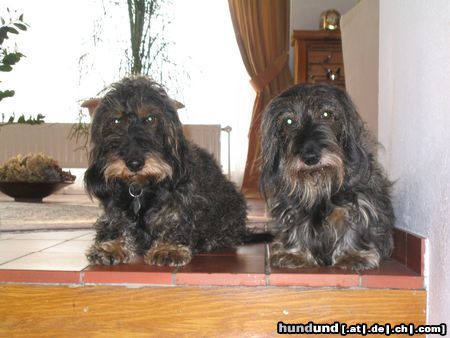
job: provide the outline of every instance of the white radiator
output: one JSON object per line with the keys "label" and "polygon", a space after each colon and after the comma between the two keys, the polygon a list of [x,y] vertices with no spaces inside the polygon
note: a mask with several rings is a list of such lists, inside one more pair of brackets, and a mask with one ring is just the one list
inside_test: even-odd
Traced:
{"label": "white radiator", "polygon": [[[61,167],[66,168],[87,168],[87,157],[84,145],[84,140],[79,139],[78,143],[74,140],[69,138],[70,131],[73,125],[68,123],[46,123],[39,125],[16,124],[4,125],[0,127],[0,165],[10,158],[20,154],[25,155],[31,153],[43,153],[56,159]],[[220,138],[221,130],[220,125],[184,125],[183,128],[186,138],[191,140],[214,156],[220,164]]]}
{"label": "white radiator", "polygon": [[221,129],[220,125],[183,125],[183,131],[186,138],[192,141],[213,155],[217,162],[217,163],[221,163],[221,152],[220,154],[221,146],[220,142],[221,138]]}

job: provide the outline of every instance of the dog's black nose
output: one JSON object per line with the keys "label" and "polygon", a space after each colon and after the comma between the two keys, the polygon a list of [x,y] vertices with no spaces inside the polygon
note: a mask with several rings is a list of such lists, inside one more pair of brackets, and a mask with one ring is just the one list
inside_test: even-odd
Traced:
{"label": "dog's black nose", "polygon": [[309,166],[317,164],[320,160],[320,155],[317,154],[313,152],[307,152],[309,153],[304,153],[301,157],[305,164]]}
{"label": "dog's black nose", "polygon": [[126,165],[131,171],[136,172],[143,168],[144,162],[141,160],[137,159],[133,159],[126,162]]}

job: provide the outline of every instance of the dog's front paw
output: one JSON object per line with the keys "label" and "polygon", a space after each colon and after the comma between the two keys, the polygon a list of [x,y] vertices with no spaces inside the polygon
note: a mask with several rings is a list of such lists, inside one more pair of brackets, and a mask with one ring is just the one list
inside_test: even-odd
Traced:
{"label": "dog's front paw", "polygon": [[313,258],[311,254],[303,252],[294,252],[294,253],[282,251],[279,251],[272,253],[270,257],[270,261],[272,266],[288,268],[295,268],[310,267],[317,266],[317,261]]}
{"label": "dog's front paw", "polygon": [[91,264],[108,265],[114,265],[129,262],[133,254],[133,253],[126,249],[124,245],[124,240],[119,239],[107,241],[94,243],[89,249],[86,254],[88,260]]}
{"label": "dog's front paw", "polygon": [[339,268],[351,270],[358,271],[376,268],[379,266],[380,258],[379,252],[374,249],[369,250],[364,250],[350,253],[346,253],[342,255],[335,258],[334,266]]}
{"label": "dog's front paw", "polygon": [[172,266],[183,266],[190,262],[192,258],[192,253],[189,247],[179,244],[175,244],[159,242],[156,242],[147,252],[144,257],[144,261],[148,264],[161,266],[165,265]]}

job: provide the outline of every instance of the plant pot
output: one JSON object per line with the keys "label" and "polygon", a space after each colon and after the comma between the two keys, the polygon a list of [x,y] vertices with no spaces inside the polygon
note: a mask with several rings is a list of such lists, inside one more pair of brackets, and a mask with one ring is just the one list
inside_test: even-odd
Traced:
{"label": "plant pot", "polygon": [[72,182],[0,182],[0,191],[9,196],[14,198],[15,202],[29,202],[40,203],[44,197],[46,197],[54,193],[62,188],[74,183]]}

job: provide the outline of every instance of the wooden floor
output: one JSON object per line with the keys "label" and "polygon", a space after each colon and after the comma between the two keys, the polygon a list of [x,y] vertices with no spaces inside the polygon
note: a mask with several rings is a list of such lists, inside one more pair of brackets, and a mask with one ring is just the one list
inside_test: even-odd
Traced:
{"label": "wooden floor", "polygon": [[86,286],[82,287],[2,284],[0,288],[0,337],[184,337],[276,337],[277,322],[303,324],[310,322],[332,324],[337,321],[348,325],[365,324],[369,327],[376,323],[396,325],[403,323],[425,324],[426,294],[424,290],[312,289],[279,287],[267,288],[243,287],[153,287],[130,288],[117,286]]}

